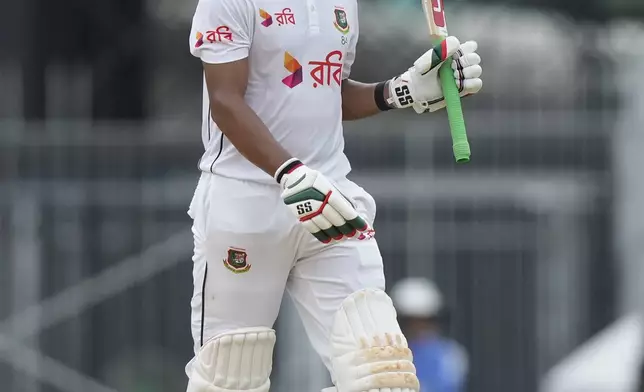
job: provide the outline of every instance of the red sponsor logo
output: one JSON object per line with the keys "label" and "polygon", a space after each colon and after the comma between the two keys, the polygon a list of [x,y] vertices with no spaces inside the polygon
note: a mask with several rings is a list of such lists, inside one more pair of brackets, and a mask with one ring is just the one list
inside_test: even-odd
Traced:
{"label": "red sponsor logo", "polygon": [[340,87],[342,80],[342,68],[343,64],[342,61],[343,55],[341,51],[336,50],[327,54],[327,55],[324,61],[310,61],[309,65],[313,65],[313,69],[309,72],[314,81],[313,86],[315,89],[319,86],[330,86],[333,80]]}
{"label": "red sponsor logo", "polygon": [[219,26],[214,30],[210,30],[206,32],[206,40],[211,43],[220,42],[225,40],[233,42],[233,36],[231,31],[228,26]]}
{"label": "red sponsor logo", "polygon": [[443,0],[431,0],[432,10],[435,24],[440,27],[446,27],[444,11],[444,6]]}
{"label": "red sponsor logo", "polygon": [[285,8],[280,12],[275,13],[276,20],[280,26],[285,25],[296,25],[295,16],[292,10],[293,9],[286,7],[288,8]]}

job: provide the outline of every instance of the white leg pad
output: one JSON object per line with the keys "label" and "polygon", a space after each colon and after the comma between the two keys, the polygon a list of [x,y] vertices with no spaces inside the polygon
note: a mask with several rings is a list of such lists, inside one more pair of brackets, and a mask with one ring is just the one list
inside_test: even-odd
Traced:
{"label": "white leg pad", "polygon": [[259,327],[240,329],[220,334],[207,342],[198,353],[192,365],[187,392],[268,392],[270,387],[270,376],[272,369],[272,361],[273,351],[276,339],[275,331],[269,328]]}
{"label": "white leg pad", "polygon": [[333,377],[338,392],[419,392],[420,386],[412,360],[412,354],[398,324],[392,301],[384,291],[375,289],[365,289],[352,294],[343,303],[335,318],[331,336]]}

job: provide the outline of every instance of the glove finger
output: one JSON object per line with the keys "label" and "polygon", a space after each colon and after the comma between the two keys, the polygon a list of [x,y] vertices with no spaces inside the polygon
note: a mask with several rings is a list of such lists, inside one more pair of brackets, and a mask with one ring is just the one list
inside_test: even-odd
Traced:
{"label": "glove finger", "polygon": [[[365,219],[358,215],[357,211],[347,202],[347,206],[343,206],[342,210],[338,209],[334,204],[333,207],[342,215],[346,222],[346,224],[338,227],[339,230],[348,237],[351,237],[355,235],[355,231],[362,231],[367,230],[369,226]],[[330,201],[329,204],[333,204]]]}
{"label": "glove finger", "polygon": [[[328,206],[324,209],[323,214],[330,207],[334,209],[345,221],[346,223],[352,230],[346,234],[348,236],[352,236],[351,234],[355,235],[354,230],[361,231],[367,230],[369,226],[367,222],[364,218],[360,217],[353,204],[336,188],[331,194],[328,200]],[[337,226],[338,228],[342,227],[342,231],[348,231],[347,228],[343,226]]]}
{"label": "glove finger", "polygon": [[318,214],[314,216],[307,220],[313,221],[317,227],[324,231],[328,230],[330,228],[334,226],[321,214]]}
{"label": "glove finger", "polygon": [[363,231],[368,229],[368,224],[364,218],[360,217],[358,213],[351,203],[347,200],[341,195],[337,192],[332,194],[328,201],[329,205],[335,209],[344,219],[348,225],[355,229],[359,231]]}
{"label": "glove finger", "polygon": [[301,223],[307,231],[308,231],[318,240],[323,243],[328,243],[331,241],[331,237],[322,230],[311,220],[304,220],[306,221],[301,221]]}
{"label": "glove finger", "polygon": [[330,206],[326,205],[323,209],[321,214],[319,214],[311,218],[312,221],[330,237],[337,241],[341,240],[344,235],[337,226],[341,226],[346,225],[346,222],[342,216]]}
{"label": "glove finger", "polygon": [[459,70],[454,71],[454,76],[457,81],[460,81],[470,79],[480,78],[483,71],[481,65],[475,65]]}
{"label": "glove finger", "polygon": [[424,75],[444,62],[451,57],[458,51],[460,44],[459,40],[455,37],[448,37],[433,48],[426,52],[414,62],[414,66],[421,75]]}
{"label": "glove finger", "polygon": [[326,205],[322,211],[322,215],[329,221],[332,226],[339,227],[346,224],[346,220],[344,218],[339,212],[334,209],[332,205]]}
{"label": "glove finger", "polygon": [[337,227],[334,226],[330,228],[323,231],[328,235],[328,236],[334,240],[338,241],[342,239],[345,235],[341,232],[339,230]]}
{"label": "glove finger", "polygon": [[476,52],[478,48],[478,43],[475,41],[468,41],[466,42],[461,44],[457,51],[456,52],[452,57],[456,59],[466,55],[469,54]]}
{"label": "glove finger", "polygon": [[332,238],[327,234],[323,231],[321,230],[315,233],[312,233],[315,238],[319,241],[326,244],[330,243],[332,240]]}
{"label": "glove finger", "polygon": [[[351,225],[347,223],[345,219],[338,211],[334,209],[332,205],[328,205],[323,211],[323,214],[343,236],[352,237],[356,234],[356,231]],[[347,197],[341,196],[346,200]]]}
{"label": "glove finger", "polygon": [[462,82],[461,96],[478,93],[482,88],[483,84],[482,80],[478,78],[474,78],[476,79],[467,79],[463,81]]}
{"label": "glove finger", "polygon": [[353,237],[357,234],[357,230],[348,223],[345,222],[345,224],[336,227],[343,235],[349,238]]}
{"label": "glove finger", "polygon": [[352,220],[358,216],[358,214],[353,205],[338,192],[340,191],[336,191],[331,194],[328,200],[328,204],[346,221]]}
{"label": "glove finger", "polygon": [[460,68],[466,68],[475,65],[479,65],[481,62],[481,57],[476,53],[471,53],[466,55],[452,61],[451,65],[452,69],[456,70]]}
{"label": "glove finger", "polygon": [[[329,211],[332,211],[332,207],[327,205],[323,210],[322,214],[316,215],[310,219],[326,234],[330,237],[336,240],[342,239],[343,235],[327,217],[329,215]],[[345,221],[339,216],[339,220],[344,224]]]}
{"label": "glove finger", "polygon": [[365,231],[369,229],[369,225],[365,219],[360,216],[355,217],[357,218],[347,221],[348,225],[349,224],[358,231],[361,232]]}

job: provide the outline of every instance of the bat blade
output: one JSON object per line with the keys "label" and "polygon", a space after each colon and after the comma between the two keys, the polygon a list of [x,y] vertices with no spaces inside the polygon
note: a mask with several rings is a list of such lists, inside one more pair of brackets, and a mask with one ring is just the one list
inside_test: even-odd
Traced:
{"label": "bat blade", "polygon": [[430,35],[435,44],[448,36],[448,33],[446,19],[444,11],[444,0],[422,0],[423,9],[426,17]]}

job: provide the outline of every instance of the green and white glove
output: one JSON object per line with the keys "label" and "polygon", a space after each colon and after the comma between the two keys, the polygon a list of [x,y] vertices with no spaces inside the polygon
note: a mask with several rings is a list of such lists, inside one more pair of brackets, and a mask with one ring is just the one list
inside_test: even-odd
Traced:
{"label": "green and white glove", "polygon": [[449,36],[440,44],[428,51],[415,61],[413,66],[401,75],[394,78],[389,82],[389,95],[388,104],[396,108],[413,107],[417,113],[432,112],[442,109],[446,106],[439,76],[439,71],[444,63],[451,60],[451,65],[461,97],[478,93],[482,87],[482,69],[480,65],[481,59],[477,53],[478,45],[475,41],[469,41],[461,44],[457,38]]}
{"label": "green and white glove", "polygon": [[327,243],[353,237],[359,232],[363,232],[371,229],[366,219],[360,216],[351,201],[347,198],[326,178],[320,173],[309,168],[296,159],[292,158],[280,166],[274,176],[275,180],[282,186],[283,191],[281,196],[290,210],[299,220],[307,231],[314,235],[320,242]]}

